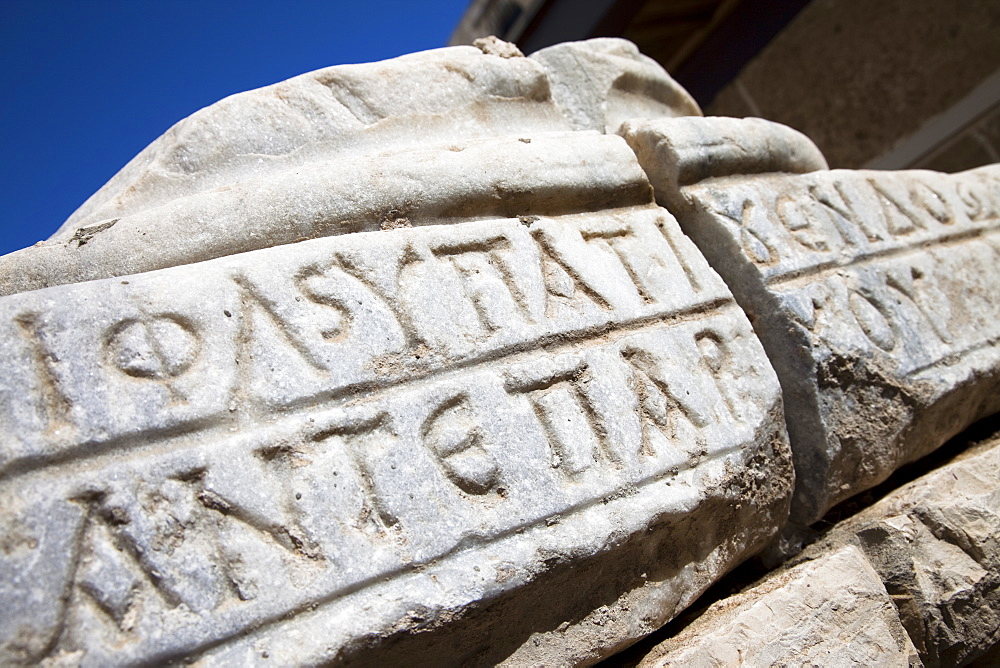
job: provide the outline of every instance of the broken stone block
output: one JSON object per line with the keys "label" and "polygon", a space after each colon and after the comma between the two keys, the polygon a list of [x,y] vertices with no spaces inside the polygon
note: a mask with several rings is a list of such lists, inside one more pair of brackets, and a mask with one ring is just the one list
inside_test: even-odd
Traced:
{"label": "broken stone block", "polygon": [[976,420],[1000,410],[1000,167],[992,166],[953,175],[925,172],[827,171],[821,155],[803,135],[768,121],[706,118],[641,121],[625,125],[622,131],[653,183],[658,201],[667,206],[733,291],[753,323],[782,382],[798,481],[792,518],[801,525],[811,524],[836,503],[880,482],[901,465],[925,455]]}
{"label": "broken stone block", "polygon": [[727,570],[769,541],[786,520],[793,478],[777,379],[741,308],[666,211],[650,204],[590,213],[510,218],[331,236],[136,275],[53,287],[0,298],[0,664],[74,661],[86,665],[180,662],[208,665],[360,663],[583,663],[607,656],[669,620]]}
{"label": "broken stone block", "polygon": [[573,186],[604,194],[607,206],[632,206],[626,193],[637,168],[621,161],[628,148],[613,147],[590,134],[567,136],[564,132],[616,127],[622,114],[635,118],[701,113],[689,96],[657,65],[624,40],[603,39],[554,47],[527,59],[499,40],[408,55],[379,63],[330,67],[225,99],[182,120],[144,150],[82,205],[48,241],[0,259],[0,294],[141,272],[305,239],[403,224],[426,224],[517,215],[550,215],[590,209],[574,195]]}
{"label": "broken stone block", "polygon": [[889,494],[874,505],[835,526],[823,540],[807,549],[802,558],[811,558],[846,545],[856,545],[880,575],[899,612],[902,623],[927,666],[966,666],[1000,644],[1000,436],[995,436],[969,454]]}
{"label": "broken stone block", "polygon": [[801,665],[843,666],[853,665],[906,667],[920,665],[917,653],[899,620],[892,602],[878,575],[857,548],[850,546],[769,577],[753,588],[713,604],[699,617],[675,636],[656,647],[639,665],[643,668],[660,668],[668,666],[768,666]]}

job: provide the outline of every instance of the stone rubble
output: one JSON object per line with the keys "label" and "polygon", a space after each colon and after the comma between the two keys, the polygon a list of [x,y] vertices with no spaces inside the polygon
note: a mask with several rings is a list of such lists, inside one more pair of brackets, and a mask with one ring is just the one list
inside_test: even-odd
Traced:
{"label": "stone rubble", "polygon": [[958,666],[975,660],[1000,643],[1000,434],[955,461],[895,491],[867,509],[835,526],[824,539],[806,550],[801,558],[807,559],[843,545],[857,545],[882,578],[905,627],[927,666]]}
{"label": "stone rubble", "polygon": [[653,183],[659,202],[669,208],[732,290],[750,318],[782,382],[787,422],[796,464],[797,488],[791,516],[798,525],[810,525],[835,504],[885,480],[897,467],[922,457],[977,420],[1000,411],[1000,281],[996,269],[1000,253],[1000,165],[953,175],[924,172],[827,171],[822,157],[808,139],[786,127],[760,120],[700,119],[639,120],[621,129]]}
{"label": "stone rubble", "polygon": [[[758,119],[701,118],[697,105],[662,69],[625,40],[599,39],[551,47],[525,58],[515,46],[493,38],[373,64],[332,67],[222,100],[173,126],[85,203],[49,240],[0,259],[0,619],[0,664],[84,665],[184,663],[198,665],[590,665],[610,656],[673,619],[728,571],[764,548],[786,557],[825,510],[930,452],[977,419],[1000,411],[1000,166],[957,174],[830,171],[816,145],[794,130]],[[996,645],[1000,460],[984,455],[951,465],[847,522],[759,587],[724,602],[647,660],[726,666],[735,661],[904,664],[970,661]]]}
{"label": "stone rubble", "polygon": [[[892,665],[961,666],[981,659],[1000,642],[1000,435],[995,435],[952,462],[897,489],[869,507],[838,524],[776,574],[768,575],[761,584],[714,604],[680,632],[651,651],[640,666],[701,665]],[[919,662],[910,654],[919,651]]]}
{"label": "stone rubble", "polygon": [[848,546],[772,576],[756,587],[713,604],[698,619],[675,636],[659,645],[639,664],[641,668],[664,668],[668,666],[695,666],[699,667],[815,665],[820,666],[921,666],[917,653],[899,620],[892,600],[878,575],[856,547]]}

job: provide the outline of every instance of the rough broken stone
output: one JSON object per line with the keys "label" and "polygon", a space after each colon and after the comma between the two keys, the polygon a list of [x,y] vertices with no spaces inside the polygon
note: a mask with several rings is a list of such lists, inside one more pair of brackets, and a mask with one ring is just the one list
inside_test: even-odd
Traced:
{"label": "rough broken stone", "polygon": [[[568,210],[505,211],[523,201],[525,191],[538,190],[559,206],[573,206],[573,195],[560,192],[559,175],[573,170],[567,159],[578,158],[577,170],[591,171],[592,185],[611,187],[622,182],[612,174],[620,161],[613,156],[579,155],[572,145],[601,143],[587,138],[543,137],[547,133],[615,127],[626,110],[631,119],[701,113],[688,95],[657,65],[624,40],[602,39],[544,49],[530,58],[519,57],[498,40],[483,44],[428,51],[377,63],[326,68],[267,87],[231,96],[182,120],[144,150],[80,207],[46,243],[0,258],[0,294],[150,270],[317,236],[379,228],[387,215],[405,219],[411,210],[429,223],[513,215],[564,213]],[[534,169],[540,156],[551,157],[555,184],[546,181],[547,170]]]}
{"label": "rough broken stone", "polygon": [[751,319],[782,382],[798,481],[792,517],[799,524],[810,524],[836,503],[880,482],[901,465],[925,455],[976,420],[1000,410],[1000,207],[1000,165],[953,175],[925,172],[826,171],[822,157],[805,136],[771,122],[708,118],[635,122],[622,129],[655,187],[658,201],[667,206],[727,283]]}
{"label": "rough broken stone", "polygon": [[701,116],[701,111],[694,99],[668,75],[656,61],[640,53],[634,44],[626,40],[610,38],[598,38],[585,41],[560,44],[540,50],[532,55],[549,72],[553,99],[577,130],[592,129],[615,134],[624,121],[647,118],[669,118],[688,115]]}
{"label": "rough broken stone", "polygon": [[667,666],[778,666],[793,665],[846,666],[850,665],[907,667],[920,664],[916,651],[897,617],[895,608],[880,578],[857,548],[850,546],[770,577],[751,589],[713,604],[698,619],[675,636],[656,647],[639,665],[643,668],[661,668]]}
{"label": "rough broken stone", "polygon": [[902,623],[927,666],[966,666],[1000,644],[1000,437],[995,437],[967,456],[943,467],[895,491],[877,503],[833,528],[823,540],[806,550],[802,558],[812,558],[849,544],[858,546],[881,577],[898,610]]}
{"label": "rough broken stone", "polygon": [[600,212],[482,221],[325,237],[132,276],[59,286],[0,298],[0,663],[77,662],[87,665],[187,662],[211,664],[421,663],[575,663],[596,661],[668,621],[724,572],[769,541],[786,519],[793,478],[777,380],[742,310],[666,211],[649,204]]}

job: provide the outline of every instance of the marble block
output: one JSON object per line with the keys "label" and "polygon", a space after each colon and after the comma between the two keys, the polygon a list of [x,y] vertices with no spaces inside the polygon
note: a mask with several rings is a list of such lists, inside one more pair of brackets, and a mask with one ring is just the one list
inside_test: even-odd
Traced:
{"label": "marble block", "polygon": [[0,663],[263,665],[359,663],[563,664],[595,662],[665,623],[730,568],[770,541],[786,520],[794,480],[778,381],[743,311],[665,209],[648,204],[592,213],[498,219],[325,237],[141,274],[43,289],[0,298],[0,658]]}
{"label": "marble block", "polygon": [[781,380],[797,478],[793,520],[802,525],[814,522],[836,503],[884,480],[899,466],[923,456],[978,419],[1000,410],[1000,165],[949,175],[924,171],[892,172],[826,170],[822,157],[805,136],[772,122],[708,118],[637,121],[621,129],[653,183],[658,201],[668,207],[726,282],[749,316]]}

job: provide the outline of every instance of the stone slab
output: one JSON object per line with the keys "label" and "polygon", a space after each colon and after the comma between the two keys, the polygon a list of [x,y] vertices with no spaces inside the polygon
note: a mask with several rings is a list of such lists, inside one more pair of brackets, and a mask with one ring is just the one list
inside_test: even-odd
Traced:
{"label": "stone slab", "polygon": [[[782,381],[786,412],[796,465],[797,489],[792,517],[800,524],[810,524],[836,503],[882,481],[899,466],[923,456],[979,418],[1000,411],[1000,169],[994,166],[954,175],[925,172],[826,171],[802,134],[760,120],[746,126],[749,137],[739,141],[740,150],[719,149],[720,144],[733,144],[735,119],[675,119],[634,123],[623,130],[655,187],[658,200],[668,206],[729,286],[750,317]],[[700,160],[713,166],[699,169]]]}
{"label": "stone slab", "polygon": [[1000,436],[995,435],[965,456],[895,491],[869,508],[835,526],[823,540],[807,549],[802,558],[809,558],[849,545],[857,546],[880,575],[899,612],[902,622],[927,666],[957,666],[983,659],[987,652],[1000,646]]}
{"label": "stone slab", "polygon": [[662,668],[669,666],[715,667],[720,666],[848,666],[852,665],[909,667],[921,665],[917,653],[899,620],[892,600],[878,575],[856,547],[848,546],[822,557],[769,577],[753,588],[713,604],[689,626],[652,650],[640,664],[640,668]]}
{"label": "stone slab", "polygon": [[143,274],[51,288],[0,298],[0,604],[0,663],[75,662],[84,665],[186,661],[211,665],[356,663],[580,663],[596,661],[668,621],[723,573],[770,540],[786,519],[793,477],[776,378],[742,310],[665,210],[649,205],[588,214],[483,221],[327,237]]}

